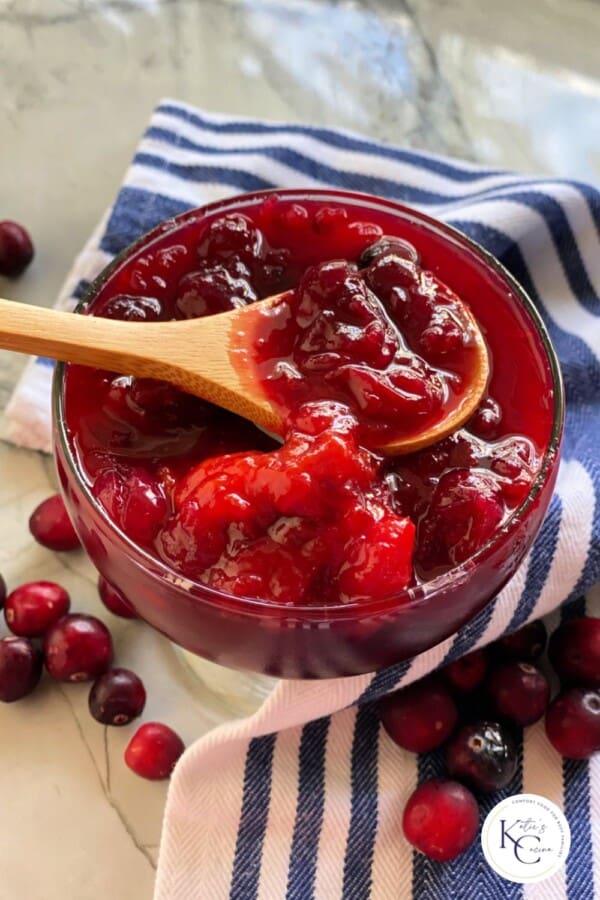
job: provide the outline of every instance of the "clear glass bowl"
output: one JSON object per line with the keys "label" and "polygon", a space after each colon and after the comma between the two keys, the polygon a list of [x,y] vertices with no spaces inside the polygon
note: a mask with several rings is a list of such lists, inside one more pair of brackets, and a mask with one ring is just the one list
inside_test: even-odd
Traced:
{"label": "clear glass bowl", "polygon": [[[493,328],[494,308],[509,310],[515,337],[504,352],[513,353],[519,339],[532,357],[550,408],[547,446],[541,467],[527,497],[487,544],[464,563],[431,580],[382,601],[322,606],[287,606],[228,594],[188,579],[131,541],[114,523],[93,496],[78,463],[65,419],[65,366],[57,365],[53,390],[54,443],[61,488],[82,543],[98,571],[128,598],[141,617],[187,651],[224,666],[284,678],[329,678],[375,671],[416,655],[451,635],[483,609],[514,573],[537,534],[549,502],[557,474],[563,419],[563,393],[559,366],[548,335],[534,304],[510,274],[485,250],[450,227],[396,203],[368,196],[338,191],[288,190],[275,193],[288,201],[341,206],[365,221],[385,221],[385,229],[427,248],[438,263],[437,274],[464,298],[476,297]],[[222,201],[162,223],[122,253],[91,286],[78,309],[83,310],[133,256],[178,240],[210,216],[250,209],[263,202],[270,192],[259,192]]]}

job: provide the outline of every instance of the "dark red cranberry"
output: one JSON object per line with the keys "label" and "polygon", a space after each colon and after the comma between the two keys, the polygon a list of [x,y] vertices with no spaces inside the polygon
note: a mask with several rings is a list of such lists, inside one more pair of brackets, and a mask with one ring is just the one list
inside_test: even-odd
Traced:
{"label": "dark red cranberry", "polygon": [[440,671],[440,675],[457,691],[467,693],[472,691],[483,682],[488,668],[488,653],[483,649],[478,649],[444,666]]}
{"label": "dark red cranberry", "polygon": [[545,649],[547,638],[547,632],[544,624],[540,619],[526,625],[517,631],[504,635],[495,641],[491,646],[492,651],[502,658],[508,658],[524,661],[533,661],[540,657]]}
{"label": "dark red cranberry", "polygon": [[223,266],[214,266],[209,269],[188,273],[179,282],[175,302],[176,314],[182,318],[195,318],[240,307],[257,299],[256,295],[249,283],[248,277],[235,277]]}
{"label": "dark red cranberry", "polygon": [[0,574],[0,610],[4,605],[7,595],[7,591],[6,584],[4,578]]}
{"label": "dark red cranberry", "polygon": [[385,697],[380,704],[380,715],[382,724],[389,735],[400,747],[418,753],[428,752],[440,746],[448,737],[455,727],[458,717],[456,705],[448,689],[441,679],[435,676],[430,676]]}
{"label": "dark red cranberry", "polygon": [[13,221],[5,220],[0,222],[0,274],[9,277],[17,277],[27,268],[34,255],[34,248],[29,234],[21,225]]}
{"label": "dark red cranberry", "polygon": [[44,643],[44,656],[46,667],[50,675],[59,681],[78,682],[93,680],[108,669],[112,661],[113,652],[111,635],[105,625],[93,616],[82,614],[67,614],[60,619],[46,632]]}
{"label": "dark red cranberry", "polygon": [[109,611],[118,616],[125,618],[136,618],[138,617],[136,612],[124,595],[108,582],[103,576],[99,576],[98,581],[98,589],[100,597],[104,605]]}
{"label": "dark red cranberry", "polygon": [[173,730],[164,724],[156,722],[151,722],[140,726],[131,739],[125,751],[125,761],[129,768],[137,774],[151,780],[158,780],[168,778],[185,748],[183,741]]}
{"label": "dark red cranberry", "polygon": [[61,494],[54,494],[42,501],[33,512],[29,520],[29,528],[32,535],[37,542],[51,550],[58,551],[68,551],[80,547],[80,542],[72,524]]}
{"label": "dark red cranberry", "polygon": [[452,469],[443,474],[434,490],[428,510],[419,522],[416,559],[419,565],[427,574],[432,574],[441,568],[460,564],[475,553],[495,534],[503,519],[505,511],[499,480],[491,473],[482,470]]}
{"label": "dark red cranberry", "polygon": [[114,319],[140,322],[161,320],[163,313],[162,304],[157,298],[153,297],[117,294],[94,306],[94,315]]}
{"label": "dark red cranberry", "polygon": [[42,655],[40,650],[28,639],[24,637],[6,636],[0,639],[0,702],[13,702],[31,693],[38,683],[40,679],[42,668]]}
{"label": "dark red cranberry", "polygon": [[144,708],[146,700],[146,694],[144,686],[140,678],[130,670],[122,668],[115,668],[107,671],[98,678],[91,687],[88,702],[91,715],[99,722],[109,725],[121,726],[127,724],[133,719],[139,716]]}
{"label": "dark red cranberry", "polygon": [[482,402],[466,426],[477,435],[483,437],[493,437],[502,419],[502,410],[497,401],[490,397],[486,397]]}
{"label": "dark red cranberry", "polygon": [[568,620],[560,625],[551,636],[548,647],[548,656],[563,685],[600,686],[600,618],[583,616]]}
{"label": "dark red cranberry", "polygon": [[497,714],[522,727],[533,723],[541,718],[546,710],[550,696],[550,686],[545,676],[533,663],[508,660],[494,668],[490,675],[487,686],[490,697]]}
{"label": "dark red cranberry", "polygon": [[360,256],[358,264],[360,268],[365,268],[378,259],[385,256],[395,256],[415,263],[419,263],[419,257],[415,247],[410,243],[399,238],[387,236],[383,236],[378,240],[366,247]]}
{"label": "dark red cranberry", "polygon": [[477,834],[479,825],[479,811],[477,802],[470,790],[458,782],[448,779],[434,778],[420,784],[410,797],[404,810],[402,827],[405,837],[415,848],[434,860],[442,862],[451,860],[458,856],[472,844]]}
{"label": "dark red cranberry", "polygon": [[6,623],[13,633],[17,635],[31,637],[43,635],[50,626],[69,611],[70,605],[70,598],[68,593],[63,587],[56,583],[48,581],[34,581],[20,585],[7,596],[4,612]]}
{"label": "dark red cranberry", "polygon": [[506,727],[499,723],[487,721],[480,721],[462,726],[446,746],[446,759],[448,770],[451,776],[463,780],[476,789],[486,792],[492,792],[507,786],[516,772],[518,761],[516,743]]}
{"label": "dark red cranberry", "polygon": [[588,758],[600,749],[600,691],[580,687],[572,687],[560,692],[551,703],[546,713],[545,726],[548,738],[555,749],[565,757],[573,759],[583,759]]}

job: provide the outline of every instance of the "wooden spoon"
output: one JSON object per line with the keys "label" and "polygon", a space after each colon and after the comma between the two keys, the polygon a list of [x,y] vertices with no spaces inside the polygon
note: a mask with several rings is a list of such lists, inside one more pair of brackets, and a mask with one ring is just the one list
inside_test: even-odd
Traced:
{"label": "wooden spoon", "polygon": [[[285,430],[282,411],[275,408],[264,394],[252,368],[251,337],[259,326],[259,317],[272,317],[285,303],[285,293],[236,309],[207,317],[177,321],[138,323],[63,312],[0,299],[0,348],[91,366],[129,375],[165,380],[254,422],[267,431],[280,436]],[[469,384],[461,396],[461,402],[438,421],[424,430],[390,442],[377,448],[389,455],[407,453],[436,442],[462,426],[472,415],[480,402],[489,377],[489,363],[486,345],[475,320],[468,311],[476,352],[476,361]]]}

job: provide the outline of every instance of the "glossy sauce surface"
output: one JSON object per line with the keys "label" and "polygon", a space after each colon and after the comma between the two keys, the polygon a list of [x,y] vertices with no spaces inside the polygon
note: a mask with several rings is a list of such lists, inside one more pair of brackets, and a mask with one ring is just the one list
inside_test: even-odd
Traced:
{"label": "glossy sauce surface", "polygon": [[[365,209],[308,202],[301,204],[273,199],[227,217],[194,218],[171,239],[166,231],[118,267],[96,295],[91,313],[144,321],[206,315],[299,285],[296,318],[309,311],[299,348],[282,330],[276,356],[284,348],[303,381],[286,443],[282,448],[248,423],[164,384],[70,366],[66,378],[65,408],[71,442],[94,495],[125,534],[183,574],[228,593],[288,604],[334,604],[393,597],[409,584],[429,579],[468,558],[490,538],[528,493],[550,435],[553,406],[547,363],[526,316],[483,275],[461,265],[460,248],[441,236],[439,243],[412,227],[377,209],[365,220]],[[429,317],[451,307],[455,294],[471,308],[485,333],[493,365],[488,395],[469,425],[435,446],[398,459],[386,459],[363,448],[364,420],[358,421],[353,403],[366,397],[353,379],[337,380],[341,369],[355,364],[351,351],[360,343],[375,371],[395,364],[399,354],[409,358],[408,370],[440,363],[422,338],[428,327],[417,317],[423,270],[444,300],[429,307]],[[422,379],[406,420],[410,429],[435,412],[436,378],[442,380],[442,403],[466,365],[464,336],[458,328],[458,342],[429,379]],[[317,357],[317,385],[324,373],[333,373],[337,393],[328,401],[315,400],[314,379],[307,392],[304,379]],[[274,376],[269,343],[262,345],[256,361],[277,392],[283,383]],[[396,250],[373,256],[372,248],[386,234],[402,239]],[[391,294],[410,313],[396,330],[389,311]],[[380,421],[381,395],[368,391],[367,402],[380,402],[370,422]],[[313,317],[315,298],[329,290],[327,301]],[[392,421],[401,411],[392,389]],[[437,329],[433,343],[452,333]]]}

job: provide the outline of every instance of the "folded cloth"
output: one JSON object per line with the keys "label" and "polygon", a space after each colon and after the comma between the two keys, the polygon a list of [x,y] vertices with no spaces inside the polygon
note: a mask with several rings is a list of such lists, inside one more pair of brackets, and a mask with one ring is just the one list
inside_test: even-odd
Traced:
{"label": "folded cloth", "polygon": [[[563,807],[573,834],[567,864],[548,880],[523,886],[500,878],[486,863],[478,842],[452,863],[440,864],[412,851],[400,832],[403,804],[418,781],[444,770],[438,754],[418,756],[400,751],[380,729],[375,702],[379,696],[533,619],[547,615],[550,628],[563,618],[587,610],[600,614],[600,591],[592,587],[600,578],[600,470],[597,459],[600,425],[600,195],[593,187],[572,181],[526,177],[384,145],[343,131],[260,122],[205,113],[168,100],[157,107],[113,207],[76,262],[58,303],[69,307],[112,256],[160,220],[197,205],[243,191],[274,187],[335,187],[369,192],[408,203],[448,222],[489,248],[514,274],[538,305],[561,360],[568,398],[564,450],[556,491],[541,533],[514,579],[486,609],[453,637],[411,661],[372,675],[317,682],[281,682],[255,715],[219,727],[188,748],[172,776],[165,814],[156,885],[155,900],[310,900],[378,900],[516,897],[581,900],[600,895],[600,757],[581,762],[563,761],[547,742],[542,722],[525,729],[516,777],[509,788],[482,801],[482,815],[506,793],[540,793]],[[27,370],[7,410],[15,442],[49,448],[48,392],[51,369],[46,360],[35,360]]]}

